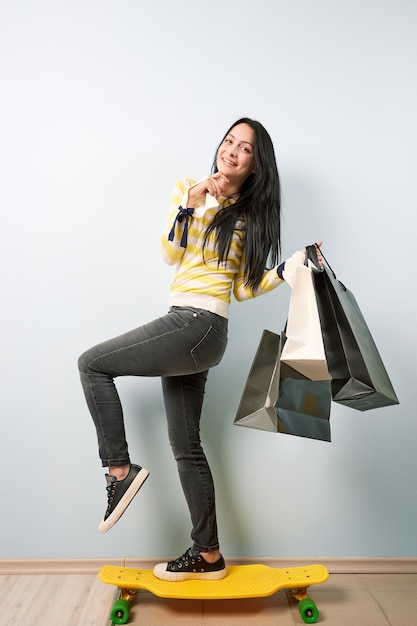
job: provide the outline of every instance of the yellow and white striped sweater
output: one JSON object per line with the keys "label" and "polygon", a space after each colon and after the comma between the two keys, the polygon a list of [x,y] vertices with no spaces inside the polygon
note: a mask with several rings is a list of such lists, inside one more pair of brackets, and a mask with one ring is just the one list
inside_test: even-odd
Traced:
{"label": "yellow and white striped sweater", "polygon": [[207,194],[203,204],[193,207],[194,211],[188,222],[188,240],[185,248],[180,245],[186,220],[176,223],[172,242],[168,237],[179,211],[179,207],[187,208],[188,190],[197,183],[189,179],[182,179],[176,183],[172,194],[169,215],[161,240],[161,250],[164,261],[170,265],[177,264],[175,277],[171,285],[169,306],[189,306],[205,309],[227,318],[228,316],[232,289],[236,300],[241,301],[270,292],[285,281],[277,276],[276,268],[266,271],[259,287],[254,294],[245,284],[244,276],[245,258],[243,240],[243,223],[238,221],[235,228],[227,262],[218,266],[218,257],[214,245],[214,232],[206,243],[203,256],[203,245],[206,229],[213,219],[224,198],[217,199]]}

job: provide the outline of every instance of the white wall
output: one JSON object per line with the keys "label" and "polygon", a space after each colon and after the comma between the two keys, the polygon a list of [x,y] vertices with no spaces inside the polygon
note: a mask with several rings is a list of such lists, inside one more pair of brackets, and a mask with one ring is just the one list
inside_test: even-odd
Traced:
{"label": "white wall", "polygon": [[283,185],[285,255],[321,237],[330,264],[357,297],[402,404],[364,413],[333,404],[331,444],[234,427],[233,417],[263,327],[280,332],[286,319],[289,291],[287,285],[256,301],[233,305],[229,348],[221,365],[211,372],[205,401],[203,435],[216,480],[221,542],[225,556],[417,556],[415,358],[416,350],[415,260],[417,60],[415,32],[417,5],[413,0],[278,0],[144,1],[136,0],[2,1],[0,7],[0,161],[2,344],[1,438],[2,444],[0,541],[1,558],[43,558],[177,555],[190,545],[188,517],[167,438],[159,380],[120,380],[132,458],[150,469],[152,476],[120,523],[104,537],[96,529],[106,505],[104,478],[96,450],[95,433],[82,396],[76,365],[77,357],[87,347],[165,313],[172,271],[159,258],[159,238],[174,181],[181,176],[199,177],[208,173],[216,145],[227,127],[241,115],[256,117],[267,127],[274,141]]}

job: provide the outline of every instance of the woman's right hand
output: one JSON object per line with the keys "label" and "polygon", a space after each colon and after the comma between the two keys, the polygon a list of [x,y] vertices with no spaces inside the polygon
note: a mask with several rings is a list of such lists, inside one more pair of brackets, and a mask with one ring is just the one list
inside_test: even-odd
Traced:
{"label": "woman's right hand", "polygon": [[213,197],[217,198],[223,194],[226,186],[231,182],[229,180],[223,173],[217,172],[206,179],[198,183],[189,189],[188,194],[188,199],[187,208],[194,208],[199,201],[204,200],[207,193]]}

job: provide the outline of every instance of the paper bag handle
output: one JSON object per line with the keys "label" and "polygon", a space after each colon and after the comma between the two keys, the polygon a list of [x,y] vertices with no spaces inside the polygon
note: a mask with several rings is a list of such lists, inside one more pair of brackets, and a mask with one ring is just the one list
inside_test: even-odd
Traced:
{"label": "paper bag handle", "polygon": [[323,271],[318,261],[317,253],[317,249],[319,250],[325,262],[329,269],[332,273],[335,280],[337,280],[342,287],[345,292],[347,290],[344,284],[339,280],[338,280],[334,271],[327,260],[320,248],[317,244],[315,244],[306,246],[306,257],[305,264],[307,265],[309,259],[315,266],[315,267],[321,271]]}

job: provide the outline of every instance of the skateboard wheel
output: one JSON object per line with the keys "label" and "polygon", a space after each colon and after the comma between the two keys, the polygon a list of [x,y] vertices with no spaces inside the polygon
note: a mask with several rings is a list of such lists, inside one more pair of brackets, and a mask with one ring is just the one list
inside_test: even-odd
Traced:
{"label": "skateboard wheel", "polygon": [[319,616],[319,612],[316,605],[312,599],[308,598],[303,598],[299,603],[298,608],[304,623],[311,624],[317,622]]}
{"label": "skateboard wheel", "polygon": [[129,601],[122,599],[118,599],[115,603],[111,612],[110,617],[113,624],[117,625],[126,624],[129,618]]}

